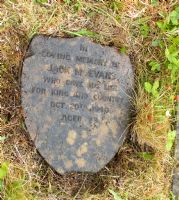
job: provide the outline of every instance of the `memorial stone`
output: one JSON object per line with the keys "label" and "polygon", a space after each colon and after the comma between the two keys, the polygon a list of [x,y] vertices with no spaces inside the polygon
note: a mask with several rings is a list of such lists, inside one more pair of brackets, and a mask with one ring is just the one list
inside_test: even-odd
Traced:
{"label": "memorial stone", "polygon": [[24,60],[21,79],[22,87],[21,93],[22,97],[22,105],[24,113],[25,121],[28,132],[37,149],[42,156],[58,173],[63,174],[66,172],[97,172],[107,164],[114,156],[122,144],[126,136],[129,124],[131,109],[130,99],[134,83],[134,77],[132,67],[128,56],[119,53],[116,49],[109,47],[105,47],[95,43],[84,37],[70,38],[53,38],[41,35],[33,38],[28,49]]}

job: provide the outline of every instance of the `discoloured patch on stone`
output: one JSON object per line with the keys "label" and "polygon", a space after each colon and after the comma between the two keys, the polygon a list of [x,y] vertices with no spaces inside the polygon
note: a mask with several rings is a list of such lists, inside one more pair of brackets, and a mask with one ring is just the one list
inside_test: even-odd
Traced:
{"label": "discoloured patch on stone", "polygon": [[82,159],[84,158],[80,158],[76,160],[76,163],[79,168],[81,168],[85,167],[86,163],[86,160]]}
{"label": "discoloured patch on stone", "polygon": [[100,146],[108,139],[109,135],[107,134],[109,134],[109,130],[108,126],[105,122],[101,124],[95,131],[97,134],[98,132],[96,139],[96,143],[99,147]]}
{"label": "discoloured patch on stone", "polygon": [[58,168],[56,169],[58,173],[63,174],[66,172],[61,168]]}
{"label": "discoloured patch on stone", "polygon": [[74,163],[70,160],[65,160],[64,163],[65,167],[68,169],[72,168],[73,164]]}
{"label": "discoloured patch on stone", "polygon": [[115,139],[116,135],[117,137],[118,125],[116,121],[110,121],[109,123],[109,127],[112,132],[112,135]]}
{"label": "discoloured patch on stone", "polygon": [[70,130],[68,133],[67,139],[66,140],[68,144],[73,145],[75,142],[77,135],[77,134],[74,130]]}
{"label": "discoloured patch on stone", "polygon": [[81,134],[83,139],[86,139],[87,137],[87,132],[86,131],[82,131]]}
{"label": "discoloured patch on stone", "polygon": [[78,155],[76,156],[80,156],[79,157],[88,152],[88,146],[87,142],[83,143],[78,149],[76,154]]}

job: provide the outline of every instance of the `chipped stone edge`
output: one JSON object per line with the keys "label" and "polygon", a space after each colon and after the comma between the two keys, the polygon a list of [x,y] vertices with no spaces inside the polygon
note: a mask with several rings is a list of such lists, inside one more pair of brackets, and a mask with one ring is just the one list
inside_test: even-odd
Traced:
{"label": "chipped stone edge", "polygon": [[[175,163],[176,161],[175,167],[172,171],[173,180],[172,181],[172,190],[174,197],[176,200],[179,199],[179,102],[178,98],[176,98],[176,112],[175,116],[176,120],[176,124],[175,129],[176,127],[176,132],[175,149],[174,153]],[[179,95],[178,93],[176,96],[177,97],[179,96]]]}

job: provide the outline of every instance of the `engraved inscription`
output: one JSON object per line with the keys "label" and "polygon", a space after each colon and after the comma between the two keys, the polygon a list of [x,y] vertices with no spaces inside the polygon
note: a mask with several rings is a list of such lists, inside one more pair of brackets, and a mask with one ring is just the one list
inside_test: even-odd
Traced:
{"label": "engraved inscription", "polygon": [[58,78],[44,76],[43,79],[44,79],[44,83],[55,84],[60,84],[61,80],[60,82],[60,79],[56,79]]}
{"label": "engraved inscription", "polygon": [[105,82],[104,86],[104,90],[115,91],[117,91],[117,87],[119,87],[117,85],[113,85],[107,84]]}
{"label": "engraved inscription", "polygon": [[110,79],[108,80],[112,79],[115,79],[115,74],[111,72],[106,72],[98,70],[94,70],[90,69],[88,72],[88,76],[91,78],[101,79],[99,78],[106,79]]}
{"label": "engraved inscription", "polygon": [[43,57],[46,57],[59,59],[64,60],[69,60],[67,61],[71,60],[71,55],[68,53],[63,53],[53,52],[45,50],[44,50],[39,54]]}
{"label": "engraved inscription", "polygon": [[65,102],[57,102],[51,101],[50,104],[51,107],[54,108],[61,109],[65,108]]}
{"label": "engraved inscription", "polygon": [[83,118],[79,115],[65,114],[63,114],[60,119],[61,122],[81,122],[81,118]]}
{"label": "engraved inscription", "polygon": [[75,92],[75,94],[74,92],[72,96],[79,99],[87,99],[88,98],[88,94],[87,93],[79,92]]}
{"label": "engraved inscription", "polygon": [[75,71],[75,75],[78,76],[83,76],[81,75],[85,72],[81,69],[77,69],[76,67]]}
{"label": "engraved inscription", "polygon": [[46,92],[46,88],[36,87],[32,87],[31,91],[32,93],[41,94],[45,94]]}
{"label": "engraved inscription", "polygon": [[66,83],[66,85],[74,86],[78,87],[82,87],[83,86],[83,82],[82,81],[74,80],[67,80]]}
{"label": "engraved inscription", "polygon": [[59,89],[52,89],[51,91],[51,95],[54,96],[58,96],[65,97],[69,96],[69,95],[68,91],[63,90]]}
{"label": "engraved inscription", "polygon": [[80,51],[85,52],[89,51],[88,50],[88,47],[82,44],[80,46]]}
{"label": "engraved inscription", "polygon": [[90,64],[104,66],[108,65],[107,64],[107,60],[105,60],[97,58],[90,57],[84,56],[76,56],[76,62]]}
{"label": "engraved inscription", "polygon": [[58,65],[60,66],[56,65],[50,64],[50,67],[46,70],[54,74],[61,73],[68,73],[69,75],[69,67],[67,67],[63,65]]}

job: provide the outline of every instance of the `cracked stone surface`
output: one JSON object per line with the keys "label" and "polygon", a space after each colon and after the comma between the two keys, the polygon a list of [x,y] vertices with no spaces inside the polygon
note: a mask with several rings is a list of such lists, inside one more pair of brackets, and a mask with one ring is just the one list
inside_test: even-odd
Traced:
{"label": "cracked stone surface", "polygon": [[31,139],[34,141],[34,145],[42,156],[58,173],[63,174],[67,172],[96,172],[103,168],[114,156],[122,144],[127,133],[130,119],[131,107],[130,99],[134,84],[134,76],[129,57],[124,54],[119,54],[116,49],[99,45],[84,37],[70,38],[52,38],[40,35],[33,38],[28,49],[23,65],[21,84],[22,106],[23,108],[26,126]]}

